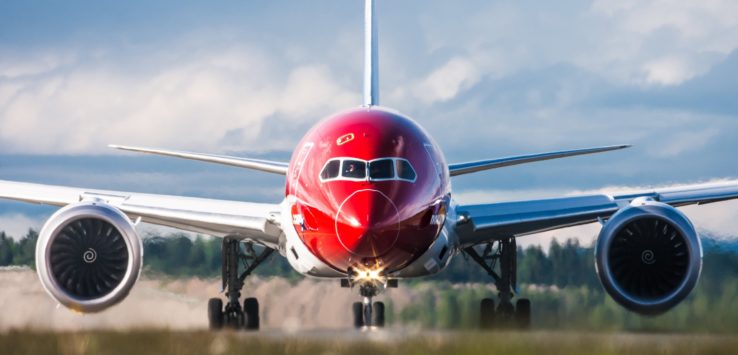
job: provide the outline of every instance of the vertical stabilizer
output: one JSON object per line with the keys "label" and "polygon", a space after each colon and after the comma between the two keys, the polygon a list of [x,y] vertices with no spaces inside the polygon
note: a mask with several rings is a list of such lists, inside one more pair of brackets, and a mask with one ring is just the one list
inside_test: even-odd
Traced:
{"label": "vertical stabilizer", "polygon": [[365,45],[364,92],[364,106],[371,106],[379,104],[378,87],[379,83],[378,76],[378,63],[377,40],[377,30],[375,14],[375,7],[374,0],[365,0]]}

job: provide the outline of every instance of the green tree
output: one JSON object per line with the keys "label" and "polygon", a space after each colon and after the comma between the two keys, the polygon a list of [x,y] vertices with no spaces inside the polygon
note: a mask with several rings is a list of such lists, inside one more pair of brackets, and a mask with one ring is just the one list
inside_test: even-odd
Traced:
{"label": "green tree", "polygon": [[13,256],[13,265],[26,265],[35,268],[35,253],[36,243],[38,238],[38,234],[34,229],[29,229],[26,235],[19,241],[17,246],[14,248],[15,252]]}
{"label": "green tree", "polygon": [[13,261],[13,254],[14,244],[13,240],[8,237],[4,232],[0,232],[0,266],[4,266],[11,265]]}

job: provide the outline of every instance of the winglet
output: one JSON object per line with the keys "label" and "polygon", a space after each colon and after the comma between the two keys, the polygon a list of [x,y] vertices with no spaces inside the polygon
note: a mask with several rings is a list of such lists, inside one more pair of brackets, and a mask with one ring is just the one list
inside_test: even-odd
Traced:
{"label": "winglet", "polygon": [[608,146],[571,150],[550,152],[510,157],[488,160],[477,161],[453,164],[449,164],[449,171],[451,176],[455,176],[491,169],[534,162],[561,158],[588,154],[592,154],[610,151],[623,149],[631,147],[631,145],[615,145],[613,146]]}
{"label": "winglet", "polygon": [[114,149],[143,153],[182,158],[187,159],[221,164],[279,174],[286,175],[289,164],[287,163],[264,160],[218,155],[169,150],[150,148],[133,147],[111,144],[107,146]]}

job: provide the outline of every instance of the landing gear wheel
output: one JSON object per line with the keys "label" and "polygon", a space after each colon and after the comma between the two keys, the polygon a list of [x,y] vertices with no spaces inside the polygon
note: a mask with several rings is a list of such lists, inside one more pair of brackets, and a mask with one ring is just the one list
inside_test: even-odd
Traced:
{"label": "landing gear wheel", "polygon": [[373,318],[372,325],[380,328],[384,327],[385,323],[385,306],[383,302],[379,301],[378,302],[374,302],[373,308]]}
{"label": "landing gear wheel", "polygon": [[531,322],[531,303],[529,299],[520,299],[516,302],[515,317],[516,323],[519,328],[524,329],[529,329]]}
{"label": "landing gear wheel", "polygon": [[209,328],[212,330],[218,330],[222,328],[224,323],[223,305],[223,301],[219,298],[211,298],[208,303],[208,310]]}
{"label": "landing gear wheel", "polygon": [[259,305],[257,298],[246,298],[243,305],[243,309],[245,320],[245,329],[250,330],[258,330],[260,326]]}
{"label": "landing gear wheel", "polygon": [[354,319],[354,327],[358,329],[363,327],[365,325],[364,320],[364,316],[363,303],[361,302],[354,302],[352,306],[353,315]]}
{"label": "landing gear wheel", "polygon": [[489,329],[493,327],[495,322],[495,304],[493,299],[486,298],[481,301],[480,308],[480,328],[485,329]]}

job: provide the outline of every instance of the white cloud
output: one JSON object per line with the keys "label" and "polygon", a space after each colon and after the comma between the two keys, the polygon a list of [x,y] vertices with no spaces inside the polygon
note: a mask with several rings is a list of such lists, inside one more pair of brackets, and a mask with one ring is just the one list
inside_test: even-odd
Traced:
{"label": "white cloud", "polygon": [[679,84],[693,77],[694,74],[686,63],[677,58],[669,57],[658,59],[645,63],[643,68],[646,76],[645,81],[650,84],[671,85]]}
{"label": "white cloud", "polygon": [[[673,0],[641,1],[633,0],[595,0],[591,7],[593,17],[602,19],[601,25],[607,28],[602,34],[599,47],[606,55],[594,55],[594,67],[603,70],[608,66],[621,74],[623,80],[633,79],[637,82],[661,85],[674,85],[705,72],[714,64],[738,47],[738,19],[735,15],[738,11],[738,3],[730,0],[687,1]],[[617,69],[624,66],[631,69],[623,71]]]}
{"label": "white cloud", "polygon": [[480,75],[475,64],[466,58],[456,57],[451,59],[440,67],[431,72],[428,76],[415,86],[414,95],[422,102],[427,104],[439,101],[447,101],[457,96],[461,91],[470,87],[479,81]]}
{"label": "white cloud", "polygon": [[[13,77],[0,79],[0,144],[5,152],[32,153],[105,153],[107,143],[122,143],[217,151],[224,148],[243,151],[266,150],[290,150],[299,136],[273,140],[260,134],[264,125],[274,124],[267,119],[276,115],[287,121],[303,122],[316,119],[359,102],[358,97],[334,79],[333,74],[326,66],[300,65],[285,70],[274,63],[273,54],[245,47],[215,47],[210,50],[186,54],[188,48],[174,48],[182,56],[151,55],[151,63],[132,67],[130,62],[116,59],[117,52],[107,53],[98,61],[82,58],[60,70],[54,66],[26,71]],[[26,61],[25,55],[16,55],[15,62]]]}

